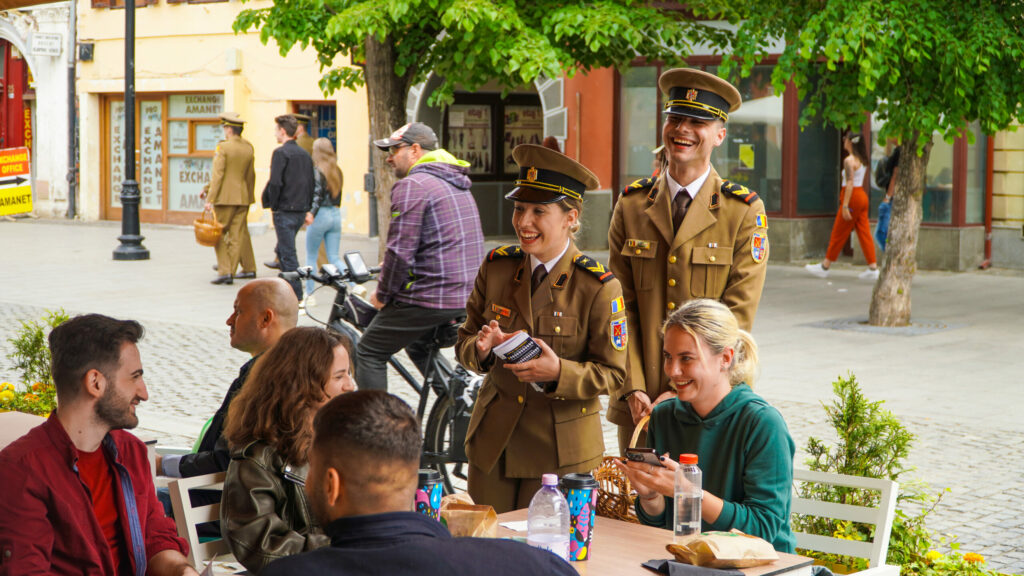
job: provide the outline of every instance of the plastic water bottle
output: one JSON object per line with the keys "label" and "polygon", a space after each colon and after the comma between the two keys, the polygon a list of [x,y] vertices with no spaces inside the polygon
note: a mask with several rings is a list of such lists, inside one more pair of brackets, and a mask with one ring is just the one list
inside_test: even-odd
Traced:
{"label": "plastic water bottle", "polygon": [[702,471],[697,467],[698,457],[694,454],[681,454],[679,458],[679,466],[676,471],[675,477],[674,500],[674,536],[677,541],[693,536],[699,535],[701,531]]}
{"label": "plastic water bottle", "polygon": [[570,511],[568,503],[558,488],[558,477],[554,474],[543,474],[542,479],[542,486],[532,499],[528,511],[528,544],[534,547],[548,550],[568,562],[570,537]]}

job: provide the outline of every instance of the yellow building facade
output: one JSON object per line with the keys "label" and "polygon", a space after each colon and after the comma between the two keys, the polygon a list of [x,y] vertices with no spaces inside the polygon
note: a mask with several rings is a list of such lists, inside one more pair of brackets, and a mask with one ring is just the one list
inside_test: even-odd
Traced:
{"label": "yellow building facade", "polygon": [[[157,0],[136,10],[135,36],[136,146],[136,176],[141,194],[140,215],[143,222],[189,224],[202,210],[201,189],[209,179],[215,147],[222,136],[217,117],[222,111],[237,111],[247,122],[242,136],[255,146],[256,203],[250,213],[250,225],[270,222],[269,212],[259,205],[260,192],[268,179],[272,151],[276,148],[274,116],[301,111],[313,117],[309,133],[334,140],[345,179],[342,209],[343,233],[368,233],[368,195],[362,188],[368,160],[368,118],[365,92],[340,91],[326,99],[317,85],[321,75],[314,51],[293,49],[287,56],[281,56],[275,44],[262,45],[258,33],[234,34],[232,24],[241,9],[271,6],[267,0],[207,2]],[[85,220],[120,219],[119,193],[126,163],[124,109],[125,30],[123,0],[111,0],[115,7],[106,6],[105,0],[78,0],[78,33],[81,59],[78,64],[80,158],[80,214]]]}

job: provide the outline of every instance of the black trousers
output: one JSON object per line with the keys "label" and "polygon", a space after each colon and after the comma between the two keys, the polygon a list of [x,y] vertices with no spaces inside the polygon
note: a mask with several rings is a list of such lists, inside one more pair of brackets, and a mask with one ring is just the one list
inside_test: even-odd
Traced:
{"label": "black trousers", "polygon": [[[295,244],[296,234],[304,223],[306,212],[273,211],[273,221],[277,238],[277,245],[275,249],[280,262],[280,268],[281,272],[295,271],[299,266]],[[300,282],[296,279],[289,281],[299,301],[303,299],[303,290]]]}
{"label": "black trousers", "polygon": [[356,377],[359,388],[365,390],[387,390],[387,361],[394,354],[404,348],[421,373],[425,370],[429,348],[435,327],[465,314],[465,309],[430,309],[400,302],[391,302],[378,312],[361,337],[357,348],[356,359]]}

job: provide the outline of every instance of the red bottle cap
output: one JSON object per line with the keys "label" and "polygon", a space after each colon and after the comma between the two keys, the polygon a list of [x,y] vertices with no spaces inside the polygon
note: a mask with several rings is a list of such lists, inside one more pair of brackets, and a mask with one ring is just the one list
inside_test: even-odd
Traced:
{"label": "red bottle cap", "polygon": [[679,457],[679,464],[691,464],[696,465],[698,462],[698,456],[695,454],[681,454]]}

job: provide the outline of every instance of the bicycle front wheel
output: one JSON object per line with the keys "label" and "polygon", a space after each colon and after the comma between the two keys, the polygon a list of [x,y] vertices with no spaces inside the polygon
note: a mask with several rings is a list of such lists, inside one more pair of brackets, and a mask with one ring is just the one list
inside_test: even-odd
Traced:
{"label": "bicycle front wheel", "polygon": [[452,494],[457,489],[466,490],[464,466],[465,459],[459,456],[465,453],[462,444],[466,438],[458,432],[461,428],[458,423],[458,411],[454,399],[446,394],[437,398],[430,411],[424,433],[424,450],[421,467],[437,470],[442,476],[445,494]]}

